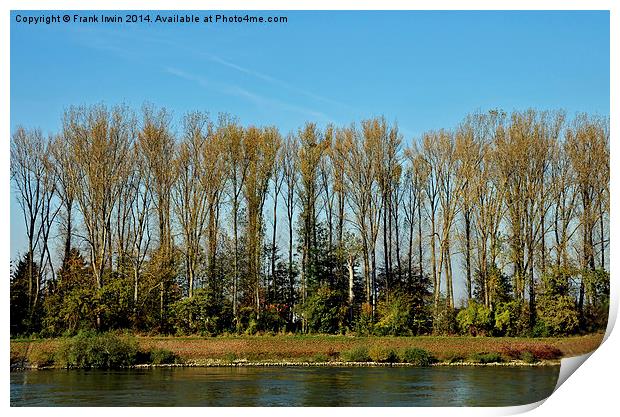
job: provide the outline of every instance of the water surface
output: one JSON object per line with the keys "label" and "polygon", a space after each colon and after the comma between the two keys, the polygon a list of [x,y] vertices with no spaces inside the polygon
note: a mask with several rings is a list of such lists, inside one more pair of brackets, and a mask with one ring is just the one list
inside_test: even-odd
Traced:
{"label": "water surface", "polygon": [[253,367],[227,368],[165,368],[104,371],[98,370],[51,370],[10,372],[10,402],[12,406],[423,406],[511,406],[535,402],[547,397],[551,394],[558,378],[559,366],[539,367],[480,367],[378,368],[294,367],[273,368]]}

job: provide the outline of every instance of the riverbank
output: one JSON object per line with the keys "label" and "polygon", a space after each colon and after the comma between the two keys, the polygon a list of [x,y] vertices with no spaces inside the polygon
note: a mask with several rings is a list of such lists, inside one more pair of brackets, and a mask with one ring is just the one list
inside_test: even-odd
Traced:
{"label": "riverbank", "polygon": [[[372,358],[376,352],[396,352],[398,356],[408,349],[418,349],[427,352],[434,360],[436,366],[454,365],[458,366],[499,364],[503,366],[544,365],[558,365],[561,358],[581,355],[593,351],[601,344],[603,333],[582,336],[559,338],[538,338],[446,337],[430,336],[408,337],[362,337],[319,335],[229,336],[207,337],[135,337],[140,348],[146,351],[160,350],[172,352],[178,359],[176,366],[414,366],[410,363],[402,365],[399,357],[377,361]],[[11,368],[45,368],[67,339],[39,339],[35,340],[11,340]],[[358,360],[354,357],[365,351],[367,358]]]}
{"label": "riverbank", "polygon": [[[351,368],[355,368],[366,367],[371,368],[375,367],[382,368],[388,367],[393,368],[401,368],[418,367],[421,365],[403,362],[394,363],[376,362],[346,362],[342,361],[324,362],[236,362],[214,361],[208,361],[206,362],[188,362],[169,364],[139,364],[128,366],[122,369],[143,369],[168,368],[251,368],[314,367]],[[533,363],[517,360],[517,361],[484,363],[472,362],[438,362],[427,365],[433,367],[537,367],[560,366],[561,360],[549,360],[533,362]],[[61,369],[61,367],[55,366],[46,366],[26,365],[24,366],[15,366],[11,367],[11,371],[45,370]]]}
{"label": "riverbank", "polygon": [[[260,362],[238,361],[233,362],[217,361],[208,361],[204,362],[190,362],[179,364],[142,364],[131,366],[136,369],[175,367],[280,367],[343,367],[347,368],[354,367],[417,367],[420,365],[404,362],[389,363],[383,362],[350,362],[340,361],[318,362],[296,362],[292,361],[274,362]],[[484,363],[464,361],[465,362],[438,362],[429,364],[426,366],[501,366],[505,367],[518,366],[560,366],[560,360],[548,360],[533,362],[527,362],[518,360],[507,362],[498,362]]]}

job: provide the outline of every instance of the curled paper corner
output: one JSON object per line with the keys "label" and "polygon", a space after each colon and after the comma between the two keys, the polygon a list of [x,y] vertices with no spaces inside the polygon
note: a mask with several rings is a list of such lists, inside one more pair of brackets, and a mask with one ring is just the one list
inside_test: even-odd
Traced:
{"label": "curled paper corner", "polygon": [[564,382],[595,352],[593,351],[584,355],[567,358],[561,360],[559,376],[554,389],[550,395],[536,402],[515,406],[505,407],[501,409],[501,415],[510,415],[523,414],[531,411],[537,408],[547,401]]}
{"label": "curled paper corner", "polygon": [[617,294],[611,293],[612,300],[610,303],[608,314],[608,318],[606,330],[601,344],[605,342],[608,338],[611,333],[612,332],[616,322],[618,310],[618,303]]}
{"label": "curled paper corner", "polygon": [[503,407],[501,410],[501,415],[512,415],[523,414],[531,411],[537,408],[545,402],[549,397],[547,397],[532,403],[516,406]]}
{"label": "curled paper corner", "polygon": [[586,354],[569,358],[565,358],[561,360],[560,370],[557,382],[553,392],[555,392],[579,367],[595,352],[593,351]]}
{"label": "curled paper corner", "polygon": [[608,313],[608,318],[606,330],[600,345],[592,351],[583,355],[561,359],[560,371],[556,385],[554,389],[554,393],[590,356],[606,342],[615,326],[618,310],[618,295],[617,290],[610,293],[611,299],[610,305]]}

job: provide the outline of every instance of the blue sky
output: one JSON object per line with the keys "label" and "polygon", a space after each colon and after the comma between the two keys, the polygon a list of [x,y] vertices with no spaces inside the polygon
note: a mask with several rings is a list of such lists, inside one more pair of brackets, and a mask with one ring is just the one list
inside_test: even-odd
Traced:
{"label": "blue sky", "polygon": [[564,108],[569,111],[609,112],[609,14],[605,12],[471,12],[287,12],[267,13],[288,16],[287,24],[171,25],[27,25],[11,22],[11,125],[23,124],[51,131],[58,129],[64,107],[73,104],[104,102],[110,104],[124,102],[138,108],[145,100],[173,109],[178,117],[188,110],[226,111],[238,115],[243,123],[275,124],[285,132],[307,121],[346,123],[382,113],[390,120],[397,120],[407,136],[415,136],[428,129],[455,125],[467,112],[480,108]]}
{"label": "blue sky", "polygon": [[[137,109],[146,101],[172,109],[178,121],[187,110],[205,110],[215,114],[224,111],[237,115],[244,124],[277,125],[284,134],[308,121],[343,124],[378,115],[397,121],[407,141],[429,129],[454,127],[469,111],[499,107],[507,111],[530,107],[609,114],[609,12],[554,11],[546,12],[346,12],[275,12],[250,14],[288,16],[287,24],[219,24],[27,25],[15,22],[15,14],[38,16],[43,12],[11,12],[11,126],[39,127],[46,133],[59,130],[63,111],[68,105],[99,103],[114,104],[123,102]],[[17,204],[11,197],[11,257],[23,250],[23,228]],[[202,17],[210,12],[195,12]]]}

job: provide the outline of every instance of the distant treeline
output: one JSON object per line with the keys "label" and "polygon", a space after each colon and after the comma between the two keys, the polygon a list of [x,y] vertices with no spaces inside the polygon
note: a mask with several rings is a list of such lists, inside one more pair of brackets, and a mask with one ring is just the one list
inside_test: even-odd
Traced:
{"label": "distant treeline", "polygon": [[[176,127],[168,110],[147,105],[138,113],[126,107],[97,105],[68,108],[59,133],[45,138],[40,130],[17,127],[11,139],[11,185],[22,212],[26,234],[25,254],[13,264],[11,279],[11,334],[69,335],[82,330],[130,329],[148,333],[303,332],[377,334],[430,334],[546,335],[596,331],[606,326],[609,288],[608,259],[609,231],[609,118],[580,114],[568,119],[564,112],[528,110],[509,114],[496,110],[472,113],[452,130],[428,131],[405,147],[397,125],[378,117],[345,127],[309,123],[284,138],[276,127],[243,126],[233,117],[223,113],[213,120],[204,112],[189,112]],[[455,297],[454,279],[464,280],[465,294]]]}

